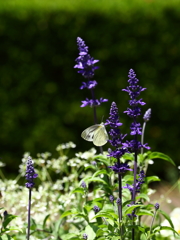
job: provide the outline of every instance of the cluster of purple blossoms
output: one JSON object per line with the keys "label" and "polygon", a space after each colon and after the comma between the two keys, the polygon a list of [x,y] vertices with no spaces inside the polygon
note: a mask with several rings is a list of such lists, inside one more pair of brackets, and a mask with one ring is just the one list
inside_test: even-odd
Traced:
{"label": "cluster of purple blossoms", "polygon": [[95,99],[95,98],[93,90],[96,87],[97,83],[94,79],[93,81],[92,79],[94,76],[94,71],[100,67],[93,65],[100,61],[98,60],[96,60],[88,54],[88,48],[83,40],[79,37],[77,37],[77,43],[79,51],[79,55],[76,59],[76,63],[78,63],[73,67],[79,69],[81,69],[77,72],[83,75],[82,76],[89,80],[86,82],[82,82],[82,87],[81,85],[80,89],[88,88],[87,89],[91,90],[92,96],[93,99],[90,99],[86,98],[86,100],[82,101],[82,103],[81,107],[85,107],[88,106],[92,107],[99,106],[101,103],[109,101],[107,99],[101,98],[99,99],[101,100]]}
{"label": "cluster of purple blossoms", "polygon": [[124,138],[125,138],[127,134],[125,135],[121,134],[119,127],[123,125],[122,124],[119,120],[118,110],[117,106],[115,102],[112,102],[110,110],[110,115],[108,119],[106,121],[105,125],[109,125],[111,129],[110,128],[109,135],[111,136],[111,140],[109,140],[110,143],[114,148],[115,146],[115,150],[111,150],[111,149],[108,150],[109,154],[108,156],[113,157],[117,159],[118,159],[123,156],[126,151],[127,153],[127,149],[123,147],[122,146],[122,142]]}
{"label": "cluster of purple blossoms", "polygon": [[94,99],[96,100],[86,98],[86,100],[83,100],[82,103],[81,107],[85,107],[88,106],[92,107],[101,105],[101,103],[109,101],[106,99],[101,98],[98,100],[99,99]]}
{"label": "cluster of purple blossoms", "polygon": [[115,173],[122,174],[126,172],[127,171],[132,171],[134,170],[130,169],[129,165],[126,163],[120,163],[119,162],[115,163],[113,166],[109,166],[109,168],[111,168]]}
{"label": "cluster of purple blossoms", "polygon": [[[138,85],[139,80],[136,77],[136,75],[133,69],[131,69],[130,68],[128,77],[129,77],[128,81],[129,85],[127,88],[122,90],[128,92],[129,95],[131,100],[129,100],[129,105],[132,107],[123,112],[128,114],[127,115],[133,119],[133,121],[130,127],[131,131],[130,134],[133,135],[141,135],[142,133],[142,131],[141,124],[137,122],[137,118],[140,114],[141,116],[141,108],[138,106],[141,105],[141,106],[145,105],[145,102],[142,101],[142,99],[137,100],[137,98],[140,94],[140,93],[146,89]],[[130,141],[125,141],[127,142],[122,145],[125,147],[126,147],[130,148],[132,152],[136,152],[138,150],[142,148],[150,149],[151,148],[146,145],[148,144],[140,144],[142,143],[136,140],[132,140]]]}
{"label": "cluster of purple blossoms", "polygon": [[35,183],[34,184],[34,179],[38,177],[38,174],[36,174],[34,168],[32,159],[29,155],[27,162],[27,164],[26,175],[25,175],[27,182],[25,185],[26,187],[30,189],[34,187]]}
{"label": "cluster of purple blossoms", "polygon": [[114,150],[110,149],[108,149],[109,156],[108,154],[108,156],[116,158],[119,161],[112,166],[109,166],[114,172],[120,174],[124,173],[129,170],[132,171],[126,163],[120,163],[119,159],[127,152],[128,152],[127,148],[123,146],[123,140],[126,136],[126,133],[125,135],[121,134],[120,128],[118,127],[122,126],[122,124],[119,119],[118,110],[117,106],[115,102],[112,102],[110,110],[110,115],[108,119],[106,121],[105,125],[109,125],[111,129],[110,128],[109,135],[111,136],[111,140],[109,140],[110,144],[115,148]]}
{"label": "cluster of purple blossoms", "polygon": [[[140,177],[137,179],[136,180],[136,185],[135,190],[136,194],[138,192],[140,192],[141,186],[144,182],[145,184],[145,180],[143,179],[145,179],[145,175],[143,169],[138,176]],[[132,196],[134,189],[134,185],[125,184],[127,185],[122,188],[126,189],[130,189],[129,190],[131,193]]]}

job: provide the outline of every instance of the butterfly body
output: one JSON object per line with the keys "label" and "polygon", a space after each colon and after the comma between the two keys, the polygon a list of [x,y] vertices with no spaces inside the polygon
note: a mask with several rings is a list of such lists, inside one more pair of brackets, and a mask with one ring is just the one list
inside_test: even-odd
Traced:
{"label": "butterfly body", "polygon": [[87,141],[94,142],[92,143],[96,146],[102,146],[106,144],[109,138],[105,127],[103,123],[99,124],[96,124],[89,127],[82,132],[81,137]]}

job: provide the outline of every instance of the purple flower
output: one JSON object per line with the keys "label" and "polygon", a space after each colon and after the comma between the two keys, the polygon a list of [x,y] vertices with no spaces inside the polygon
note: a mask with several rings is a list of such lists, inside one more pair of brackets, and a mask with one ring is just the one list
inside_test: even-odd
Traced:
{"label": "purple flower", "polygon": [[117,205],[120,205],[121,203],[121,199],[119,198],[118,197],[116,201]]}
{"label": "purple flower", "polygon": [[88,236],[85,232],[83,235],[83,239],[87,240],[88,238]]}
{"label": "purple flower", "polygon": [[[87,107],[85,106],[95,107],[100,105],[101,103],[109,101],[107,99],[99,98],[101,99],[96,99],[95,97],[94,88],[95,88],[97,84],[96,80],[91,80],[94,76],[94,71],[100,67],[94,66],[99,60],[94,60],[94,58],[92,58],[88,52],[88,48],[83,40],[79,37],[77,37],[77,43],[79,51],[79,57],[75,59],[77,64],[73,67],[79,69],[78,73],[83,74],[81,75],[89,81],[85,82],[82,82],[82,84],[80,88],[81,89],[87,88],[87,89],[91,90],[92,99],[85,98],[87,99],[83,101],[82,102],[81,107]],[[97,122],[96,111],[94,111],[94,118],[95,122]]]}
{"label": "purple flower", "polygon": [[79,69],[81,69],[77,72],[82,74],[82,76],[88,79],[92,78],[94,75],[94,71],[99,67],[93,65],[99,61],[100,60],[94,60],[88,53],[88,48],[83,40],[79,37],[77,39],[77,43],[79,50],[79,57],[75,59],[77,64],[73,67]]}
{"label": "purple flower", "polygon": [[[142,131],[141,124],[137,122],[137,118],[140,114],[141,116],[141,108],[138,106],[142,106],[146,104],[141,100],[143,99],[137,99],[141,92],[145,90],[147,88],[144,88],[139,85],[138,84],[139,80],[136,77],[136,75],[133,69],[130,69],[128,77],[130,78],[128,80],[129,86],[125,89],[122,90],[128,92],[129,95],[131,100],[130,99],[129,104],[131,108],[127,108],[127,110],[123,112],[125,113],[132,118],[133,118],[133,121],[130,127],[131,131],[130,134],[135,136],[143,134],[142,133]],[[135,152],[140,149],[142,148],[151,149],[146,145],[148,144],[142,144],[136,139],[135,139],[131,141],[126,141],[126,143],[122,145],[127,148],[127,147],[131,149],[131,151]]]}
{"label": "purple flower", "polygon": [[[145,181],[144,182],[145,176],[143,169],[138,176],[139,177],[136,181],[136,185],[135,190],[136,194],[138,192],[140,192],[141,186]],[[131,193],[132,194],[134,190],[134,183],[133,185],[125,184],[127,185],[122,188],[126,189],[130,189],[129,190]]]}
{"label": "purple flower", "polygon": [[151,114],[151,109],[149,108],[145,113],[143,117],[144,121],[146,122],[150,120]]}
{"label": "purple flower", "polygon": [[82,101],[82,103],[81,107],[85,107],[88,106],[92,107],[99,106],[102,102],[106,102],[109,100],[107,99],[100,98],[98,101],[98,99],[94,99],[96,100],[86,98],[86,100]]}
{"label": "purple flower", "polygon": [[93,208],[94,212],[97,213],[101,210],[100,209],[99,207],[95,205]]}
{"label": "purple flower", "polygon": [[110,195],[109,199],[112,204],[114,201],[114,196],[112,195]]}
{"label": "purple flower", "polygon": [[85,182],[83,181],[81,184],[82,189],[83,188],[86,188],[87,187]]}
{"label": "purple flower", "polygon": [[126,163],[116,163],[112,166],[108,166],[108,168],[111,168],[115,173],[122,174],[126,172],[127,171],[132,171],[134,170],[130,169],[128,164]]}
{"label": "purple flower", "polygon": [[27,182],[25,185],[26,187],[31,189],[35,185],[34,180],[34,179],[38,177],[38,174],[36,174],[34,168],[32,159],[29,155],[27,162],[27,164],[26,175],[25,175]]}
{"label": "purple flower", "polygon": [[96,87],[97,83],[95,80],[93,81],[89,81],[86,83],[87,82],[82,82],[82,87],[81,85],[80,89],[88,88],[86,89],[91,89]]}
{"label": "purple flower", "polygon": [[158,210],[160,206],[159,203],[157,203],[154,205],[156,212]]}
{"label": "purple flower", "polygon": [[132,151],[130,152],[135,152],[140,149],[143,148],[150,149],[149,145],[148,147],[147,144],[148,143],[142,144],[140,144],[142,143],[136,140],[130,140],[132,141],[127,141],[124,143],[123,144],[124,148],[128,148]]}
{"label": "purple flower", "polygon": [[96,161],[92,161],[91,163],[94,167],[95,165],[96,167],[97,163]]}

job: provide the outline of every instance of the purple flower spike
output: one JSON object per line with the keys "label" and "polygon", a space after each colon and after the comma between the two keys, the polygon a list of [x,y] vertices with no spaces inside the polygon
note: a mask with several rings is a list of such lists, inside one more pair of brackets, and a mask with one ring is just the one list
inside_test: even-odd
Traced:
{"label": "purple flower spike", "polygon": [[25,185],[26,187],[31,189],[32,188],[34,187],[35,183],[34,184],[34,179],[38,177],[38,174],[35,173],[32,159],[29,155],[27,163],[26,175],[25,175],[27,182]]}
{"label": "purple flower spike", "polygon": [[94,75],[94,71],[99,67],[93,65],[99,61],[100,60],[94,60],[88,53],[88,48],[83,40],[79,37],[77,39],[77,43],[79,50],[79,57],[77,58],[76,59],[77,64],[73,67],[79,69],[81,69],[77,72],[82,74],[82,76],[88,79],[92,78]]}
{"label": "purple flower spike", "polygon": [[[141,124],[137,122],[137,118],[140,114],[141,116],[141,108],[138,106],[142,106],[145,105],[145,101],[144,103],[142,99],[137,100],[139,99],[136,98],[140,95],[140,93],[146,89],[138,85],[139,80],[136,77],[136,75],[133,69],[130,69],[128,77],[129,77],[128,81],[129,85],[127,88],[122,90],[128,92],[129,95],[131,100],[130,99],[129,104],[131,108],[127,108],[127,110],[123,112],[126,113],[127,113],[128,116],[132,118],[133,118],[133,122],[131,123],[130,130],[131,130],[130,134],[133,135],[137,136],[138,135],[142,135],[142,131]],[[130,148],[132,152],[135,152],[142,148],[150,149],[151,148],[146,145],[148,144],[142,144],[138,141],[134,139],[135,140],[129,141],[131,142],[127,141],[122,145],[126,148]],[[149,116],[150,114],[148,111],[148,114],[146,114],[146,120]]]}
{"label": "purple flower spike", "polygon": [[107,167],[110,168],[116,173],[121,174],[122,174],[126,172],[127,171],[132,171],[134,170],[130,169],[129,165],[126,163],[116,163],[112,166]]}
{"label": "purple flower spike", "polygon": [[119,128],[122,124],[119,119],[118,109],[116,103],[114,102],[112,102],[110,110],[110,115],[108,119],[106,121],[105,125],[109,125],[111,129],[109,132],[110,136],[111,136],[111,140],[109,140],[110,144],[114,147],[116,148],[113,152],[110,148],[109,151],[108,149],[109,155],[107,155],[118,159],[124,155],[127,151],[127,150],[123,145],[122,147],[122,142],[126,135],[121,134],[121,132]]}

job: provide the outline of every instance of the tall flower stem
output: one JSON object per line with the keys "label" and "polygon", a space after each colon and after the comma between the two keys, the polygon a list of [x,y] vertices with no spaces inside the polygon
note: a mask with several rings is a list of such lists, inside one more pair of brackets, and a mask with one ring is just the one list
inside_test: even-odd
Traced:
{"label": "tall flower stem", "polygon": [[[94,123],[97,124],[98,120],[97,122],[97,119],[96,106],[93,106],[94,119]],[[95,100],[95,94],[93,89],[91,89],[91,91],[92,99]]]}
{"label": "tall flower stem", "polygon": [[27,235],[27,240],[29,240],[30,236],[30,221],[31,207],[31,189],[29,189],[29,195],[28,208],[28,222]]}
{"label": "tall flower stem", "polygon": [[[146,124],[146,122],[144,122],[143,125],[142,129],[141,142],[142,146],[144,143],[144,136]],[[141,154],[143,154],[143,146],[141,149]]]}
{"label": "tall flower stem", "polygon": [[[122,203],[118,205],[119,222],[120,234],[121,237],[123,235],[122,226]],[[122,202],[122,176],[119,172],[118,174],[118,178],[119,188],[119,198]],[[120,165],[120,162],[119,157],[117,160],[119,165]]]}

